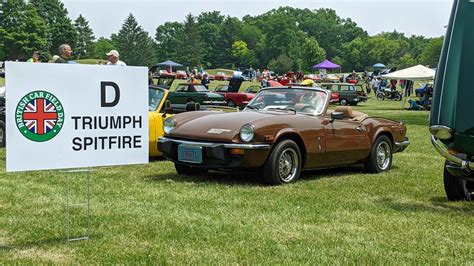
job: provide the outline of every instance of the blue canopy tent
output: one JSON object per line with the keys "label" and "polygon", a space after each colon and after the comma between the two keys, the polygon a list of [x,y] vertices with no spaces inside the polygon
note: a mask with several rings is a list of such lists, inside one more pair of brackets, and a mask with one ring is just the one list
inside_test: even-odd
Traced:
{"label": "blue canopy tent", "polygon": [[387,67],[383,64],[381,63],[377,63],[373,65],[373,68],[376,69],[384,69]]}
{"label": "blue canopy tent", "polygon": [[162,62],[154,65],[150,67],[150,71],[155,72],[158,67],[162,66],[166,67],[170,67],[171,73],[173,67],[183,67],[183,65],[169,60]]}

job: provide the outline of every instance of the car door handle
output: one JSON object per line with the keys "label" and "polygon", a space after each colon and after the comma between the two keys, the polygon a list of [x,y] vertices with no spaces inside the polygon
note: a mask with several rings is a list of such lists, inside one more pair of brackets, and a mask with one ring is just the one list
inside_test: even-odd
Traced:
{"label": "car door handle", "polygon": [[362,132],[366,130],[361,126],[357,126],[356,129],[358,132]]}

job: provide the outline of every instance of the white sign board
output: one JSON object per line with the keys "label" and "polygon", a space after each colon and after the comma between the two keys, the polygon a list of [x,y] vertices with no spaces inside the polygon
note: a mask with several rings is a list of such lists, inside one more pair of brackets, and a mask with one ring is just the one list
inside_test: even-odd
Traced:
{"label": "white sign board", "polygon": [[6,134],[6,171],[21,171],[102,166],[147,163],[148,159],[148,72],[146,67],[132,67],[68,64],[28,63],[6,62]]}

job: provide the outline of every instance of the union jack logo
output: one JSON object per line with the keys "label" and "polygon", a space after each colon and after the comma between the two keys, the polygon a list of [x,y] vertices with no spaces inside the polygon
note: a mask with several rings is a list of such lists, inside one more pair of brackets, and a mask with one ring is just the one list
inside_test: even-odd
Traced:
{"label": "union jack logo", "polygon": [[53,129],[56,124],[58,117],[57,111],[54,105],[49,101],[43,98],[37,98],[30,101],[25,107],[23,115],[23,119],[27,129],[31,132],[35,134],[41,135],[45,134],[49,132]]}

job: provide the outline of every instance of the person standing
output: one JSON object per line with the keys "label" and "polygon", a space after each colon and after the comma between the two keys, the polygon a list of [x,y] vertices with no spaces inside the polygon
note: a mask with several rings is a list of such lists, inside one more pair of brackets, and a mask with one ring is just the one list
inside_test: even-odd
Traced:
{"label": "person standing", "polygon": [[374,94],[377,95],[377,92],[379,88],[379,83],[378,78],[374,77],[372,81],[372,87],[374,91]]}
{"label": "person standing", "polygon": [[206,87],[207,90],[209,90],[209,87],[210,81],[207,74],[204,74],[202,80],[201,79],[201,84]]}
{"label": "person standing", "polygon": [[27,62],[35,63],[39,63],[41,62],[40,59],[40,51],[34,51],[32,55],[32,58],[28,59]]}
{"label": "person standing", "polygon": [[72,52],[70,45],[66,44],[61,44],[59,47],[59,51],[60,55],[59,56],[54,62],[55,63],[69,63],[69,57],[71,56]]}
{"label": "person standing", "polygon": [[107,64],[108,65],[126,66],[126,63],[120,60],[119,59],[119,54],[117,50],[112,50],[108,53],[106,53],[108,61]]}

